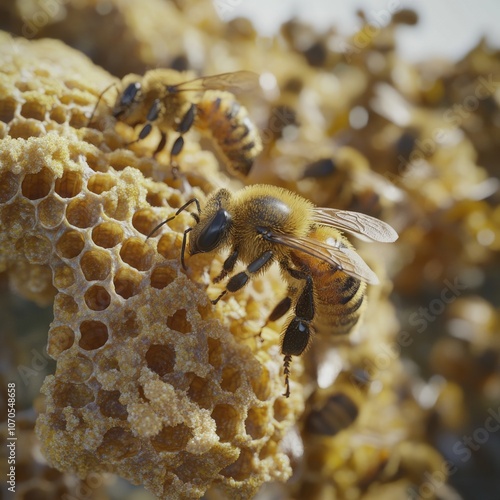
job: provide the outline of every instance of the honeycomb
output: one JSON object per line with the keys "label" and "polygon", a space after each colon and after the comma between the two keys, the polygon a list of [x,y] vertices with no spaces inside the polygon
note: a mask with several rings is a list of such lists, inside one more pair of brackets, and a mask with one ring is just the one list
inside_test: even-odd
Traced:
{"label": "honeycomb", "polygon": [[[16,427],[23,441],[23,446],[17,446],[18,452],[16,459],[16,498],[23,499],[36,499],[69,498],[76,493],[82,497],[86,495],[91,495],[93,499],[102,500],[109,498],[106,492],[106,488],[109,478],[101,477],[95,474],[85,479],[80,479],[75,476],[65,474],[49,466],[40,452],[38,440],[34,430],[36,416],[34,410],[25,410],[17,414]],[[7,437],[6,430],[8,425],[4,426],[2,421],[2,430],[0,434],[5,443]],[[6,491],[5,498],[12,494]],[[2,473],[4,467],[2,463]]]}
{"label": "honeycomb", "polygon": [[[191,173],[178,179],[139,148],[138,154],[124,147],[125,139],[98,119],[104,130],[85,127],[100,90],[113,80],[80,54],[55,41],[47,40],[30,43],[1,34],[0,117],[1,128],[0,159],[0,269],[7,272],[13,289],[38,303],[54,302],[54,316],[48,335],[48,352],[57,362],[56,374],[47,377],[41,391],[45,396],[44,409],[37,419],[36,431],[49,464],[85,479],[91,472],[114,472],[164,498],[199,498],[211,486],[243,498],[251,496],[265,480],[285,480],[291,475],[290,458],[279,447],[303,406],[299,391],[288,401],[282,401],[281,358],[278,350],[256,352],[255,327],[242,320],[241,310],[274,292],[268,281],[216,308],[210,304],[203,284],[206,265],[215,258],[193,259],[186,274],[180,267],[179,256],[183,232],[190,219],[181,217],[155,237],[145,240],[152,228],[194,194],[204,196],[197,170],[217,178],[215,159],[194,144],[183,153]],[[231,334],[225,317],[238,324],[238,336],[251,338],[246,344]],[[154,170],[163,183],[146,179]]]}

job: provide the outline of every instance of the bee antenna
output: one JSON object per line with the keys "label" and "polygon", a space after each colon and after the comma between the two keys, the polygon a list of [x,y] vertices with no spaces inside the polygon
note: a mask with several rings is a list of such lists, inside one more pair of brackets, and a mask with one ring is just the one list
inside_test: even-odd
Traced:
{"label": "bee antenna", "polygon": [[146,239],[146,240],[150,238],[158,229],[172,220],[178,215],[176,213],[175,215],[163,221],[154,228],[148,235]]}
{"label": "bee antenna", "polygon": [[193,203],[195,203],[199,214],[190,213],[193,218],[194,218],[196,222],[199,222],[199,215],[201,212],[200,204],[197,198],[192,198],[178,209],[175,214],[162,222],[155,227],[149,234],[146,239],[148,239],[161,227],[172,220],[176,217],[183,211],[187,209],[187,207]]}
{"label": "bee antenna", "polygon": [[112,83],[103,90],[99,95],[98,99],[96,103],[89,119],[87,123],[87,127],[89,127],[96,112],[98,106],[103,96],[108,90],[114,86],[116,86],[116,83]]}

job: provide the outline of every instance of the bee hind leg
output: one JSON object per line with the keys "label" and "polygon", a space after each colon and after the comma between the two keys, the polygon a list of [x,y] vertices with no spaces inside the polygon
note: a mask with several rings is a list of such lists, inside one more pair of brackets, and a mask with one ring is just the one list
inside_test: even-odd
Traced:
{"label": "bee hind leg", "polygon": [[284,357],[284,370],[286,391],[283,395],[288,398],[290,393],[289,384],[289,380],[291,356],[299,356],[305,351],[309,344],[312,336],[312,328],[311,323],[315,315],[314,306],[313,283],[311,276],[305,273],[288,267],[287,270],[292,277],[296,279],[302,279],[306,282],[302,290],[295,306],[295,315],[289,323],[283,335],[281,350]]}
{"label": "bee hind leg", "polygon": [[286,389],[284,394],[282,395],[287,398],[288,398],[290,394],[289,377],[290,371],[289,367],[291,362],[291,355],[286,355],[284,358],[284,367],[285,383],[285,387]]}

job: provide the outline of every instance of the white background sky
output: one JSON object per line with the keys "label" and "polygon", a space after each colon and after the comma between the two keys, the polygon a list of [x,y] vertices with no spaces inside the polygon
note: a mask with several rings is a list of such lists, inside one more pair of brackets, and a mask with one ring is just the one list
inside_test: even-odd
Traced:
{"label": "white background sky", "polygon": [[263,35],[270,35],[285,21],[294,15],[305,21],[315,23],[319,29],[325,29],[333,25],[341,32],[348,34],[355,32],[361,25],[355,14],[356,8],[363,8],[367,14],[368,20],[372,20],[378,12],[385,10],[390,6],[398,3],[402,7],[412,7],[420,13],[420,21],[417,26],[400,28],[398,35],[400,39],[400,53],[411,60],[418,61],[434,56],[458,59],[479,40],[482,35],[486,34],[489,41],[494,47],[500,47],[500,0],[420,0],[416,1],[396,0],[218,0],[214,3],[224,4],[227,18],[241,16],[250,17]]}

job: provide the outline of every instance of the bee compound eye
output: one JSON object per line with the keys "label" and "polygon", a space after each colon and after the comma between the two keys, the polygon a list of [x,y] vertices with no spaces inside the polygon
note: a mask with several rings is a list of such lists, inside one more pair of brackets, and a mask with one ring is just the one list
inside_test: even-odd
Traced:
{"label": "bee compound eye", "polygon": [[127,106],[134,102],[135,98],[141,87],[140,83],[138,82],[133,82],[127,86],[123,92],[123,93],[120,100],[120,105],[125,106]]}
{"label": "bee compound eye", "polygon": [[222,241],[226,234],[231,222],[231,218],[228,212],[223,209],[219,209],[211,221],[207,223],[196,239],[194,251],[191,253],[209,252],[215,249]]}

